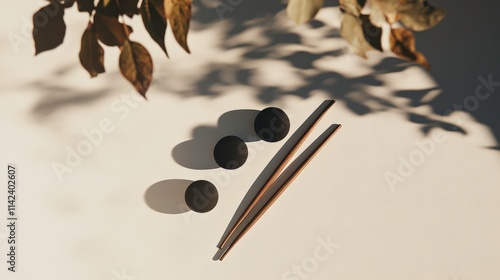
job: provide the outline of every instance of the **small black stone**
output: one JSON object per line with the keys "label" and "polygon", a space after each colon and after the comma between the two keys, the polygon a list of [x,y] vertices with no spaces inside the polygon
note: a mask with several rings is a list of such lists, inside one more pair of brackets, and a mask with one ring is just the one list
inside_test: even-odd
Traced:
{"label": "small black stone", "polygon": [[186,203],[190,209],[196,212],[200,213],[204,213],[209,211],[213,209],[216,205],[218,201],[218,192],[215,186],[211,183],[207,181],[203,180],[199,180],[190,184],[186,190],[185,195],[185,199]]}
{"label": "small black stone", "polygon": [[267,142],[276,142],[281,140],[285,138],[288,133],[290,129],[290,122],[288,117],[284,111],[278,108],[274,107],[268,107],[260,112],[255,118],[254,127],[256,134],[263,140]]}
{"label": "small black stone", "polygon": [[245,162],[248,156],[248,150],[245,142],[241,139],[235,136],[226,136],[217,142],[214,149],[214,157],[217,164],[221,167],[225,169],[236,169],[242,166]]}

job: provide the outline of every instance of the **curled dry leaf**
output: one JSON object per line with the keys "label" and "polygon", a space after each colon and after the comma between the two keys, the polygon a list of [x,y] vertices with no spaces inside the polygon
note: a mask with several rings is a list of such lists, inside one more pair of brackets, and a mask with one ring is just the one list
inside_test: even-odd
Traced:
{"label": "curled dry leaf", "polygon": [[342,16],[341,30],[341,34],[349,43],[354,50],[355,53],[360,56],[366,58],[366,53],[371,50],[382,50],[381,44],[381,40],[382,30],[370,23],[368,16],[363,16],[357,17],[348,13],[344,13]]}
{"label": "curled dry leaf", "polygon": [[141,5],[140,12],[142,19],[146,29],[150,35],[153,40],[159,45],[168,57],[168,55],[165,43],[165,36],[167,25],[167,21],[165,17],[163,4],[162,0],[143,0]]}
{"label": "curled dry leaf", "polygon": [[339,0],[340,7],[343,13],[347,13],[352,15],[355,16],[359,16],[360,14],[361,9],[364,4],[359,3],[358,0]]}
{"label": "curled dry leaf", "polygon": [[407,27],[415,31],[421,31],[426,30],[433,27],[439,23],[444,18],[445,14],[444,10],[434,7],[428,4],[427,1],[420,0],[418,1],[413,1],[414,3],[408,8],[400,12],[400,19],[403,24]]}
{"label": "curled dry leaf", "polygon": [[127,39],[122,46],[119,61],[120,71],[125,78],[132,83],[138,92],[145,97],[146,92],[148,89],[152,79],[153,67],[152,59],[148,51],[140,44]]}
{"label": "curled dry leaf", "polygon": [[66,26],[63,18],[64,14],[64,7],[59,2],[51,1],[49,5],[43,7],[33,15],[33,23],[34,27],[32,32],[35,44],[35,55],[36,55],[45,51],[53,49],[62,44],[65,36]]}
{"label": "curled dry leaf", "polygon": [[128,37],[128,34],[132,32],[132,28],[130,26],[126,25],[128,32],[125,32],[124,25],[118,21],[118,18],[109,16],[97,12],[94,16],[94,25],[99,40],[103,43],[108,46],[121,46]]}
{"label": "curled dry leaf", "polygon": [[191,15],[191,0],[164,0],[165,15],[169,21],[174,35],[178,43],[183,47],[186,52],[191,53],[187,44],[187,35],[188,33]]}
{"label": "curled dry leaf", "polygon": [[428,70],[430,66],[427,60],[424,55],[417,51],[415,47],[415,39],[412,31],[404,28],[391,29],[390,42],[391,50],[397,55],[420,64]]}
{"label": "curled dry leaf", "polygon": [[79,55],[80,61],[83,67],[87,70],[91,77],[94,77],[101,73],[105,73],[104,62],[104,49],[99,45],[98,40],[91,23],[89,23],[88,28],[84,31],[81,42],[81,49]]}
{"label": "curled dry leaf", "polygon": [[296,22],[296,23],[301,24],[312,20],[323,5],[323,0],[288,0],[287,11],[288,16]]}

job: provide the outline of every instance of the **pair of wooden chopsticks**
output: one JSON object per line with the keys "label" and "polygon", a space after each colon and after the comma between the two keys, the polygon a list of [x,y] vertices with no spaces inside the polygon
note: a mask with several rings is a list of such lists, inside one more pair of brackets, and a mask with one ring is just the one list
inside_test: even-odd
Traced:
{"label": "pair of wooden chopsticks", "polygon": [[[226,255],[241,238],[256,222],[267,210],[293,181],[319,151],[333,136],[340,128],[341,124],[333,124],[316,139],[317,145],[314,143],[295,160],[290,166],[292,174],[280,176],[288,163],[296,153],[309,135],[329,109],[336,102],[333,100],[325,100],[310,116],[301,127],[305,127],[305,131],[300,135],[299,129],[281,149],[289,149],[277,167],[268,178],[265,183],[239,218],[231,229],[231,230],[224,234],[220,243],[216,246],[220,249],[214,257],[214,260],[223,260]],[[283,179],[281,185],[276,185],[278,179]]]}

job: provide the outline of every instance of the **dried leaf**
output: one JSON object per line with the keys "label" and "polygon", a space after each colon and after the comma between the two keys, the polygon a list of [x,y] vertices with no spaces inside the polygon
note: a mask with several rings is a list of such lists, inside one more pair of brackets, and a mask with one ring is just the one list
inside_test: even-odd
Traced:
{"label": "dried leaf", "polygon": [[120,16],[120,11],[118,6],[118,2],[116,0],[110,1],[100,0],[96,8],[96,11],[103,15],[105,15],[118,18],[119,14]]}
{"label": "dried leaf", "polygon": [[[140,12],[144,25],[151,37],[162,49],[168,57],[165,42],[165,36],[167,25],[167,21],[165,17],[163,3],[162,1],[154,0],[143,0],[141,5]],[[156,4],[152,2],[157,2]]]}
{"label": "dried leaf", "polygon": [[62,44],[65,36],[66,26],[63,18],[64,14],[64,9],[62,5],[55,1],[51,1],[51,3],[37,11],[33,16],[33,36],[35,44],[36,55],[45,51],[53,49]]}
{"label": "dried leaf", "polygon": [[434,7],[430,5],[425,1],[419,0],[421,1],[413,1],[413,3],[404,9],[400,13],[401,17],[400,19],[403,24],[407,27],[413,30],[418,31],[422,31],[433,27],[439,23],[444,18],[445,14],[444,10]]}
{"label": "dried leaf", "polygon": [[[366,58],[366,53],[371,50],[378,50],[373,46],[377,44],[371,43],[366,39],[371,37],[366,35],[363,26],[369,24],[365,21],[369,21],[367,16],[363,17],[365,20],[361,18],[355,16],[345,12],[342,16],[341,31],[342,37],[346,39],[350,44],[354,50],[354,52],[358,55]],[[375,37],[377,37],[376,34],[371,34],[372,41],[376,41]],[[378,36],[382,35],[380,33]]]}
{"label": "dried leaf", "polygon": [[148,51],[140,44],[126,39],[123,45],[122,44],[119,60],[119,65],[122,75],[133,84],[136,89],[141,95],[145,97],[146,92],[151,82],[153,69],[152,59]]}
{"label": "dried leaf", "polygon": [[372,24],[378,27],[382,27],[383,25],[388,23],[390,24],[396,21],[397,15],[397,11],[390,9],[388,9],[395,0],[390,0],[391,1],[383,0],[367,0],[367,8],[369,11],[370,20]]}
{"label": "dried leaf", "polygon": [[98,40],[91,23],[89,23],[88,28],[84,31],[81,42],[81,49],[79,55],[80,61],[82,65],[89,73],[91,77],[94,77],[101,73],[105,73],[104,62],[104,49],[99,45]]}
{"label": "dried leaf", "polygon": [[[120,14],[124,14],[132,18],[133,16],[134,15],[139,13],[139,11],[138,4],[139,0],[119,0],[119,6]],[[117,0],[113,0],[115,1]]]}
{"label": "dried leaf", "polygon": [[191,53],[187,44],[187,37],[191,15],[191,0],[164,0],[165,15],[169,21],[174,35],[178,43],[183,47],[186,52]]}
{"label": "dried leaf", "polygon": [[350,14],[354,16],[359,16],[362,8],[362,5],[356,0],[339,0],[340,7],[343,13],[347,13]]}
{"label": "dried leaf", "polygon": [[77,2],[78,10],[81,12],[88,12],[90,13],[95,9],[94,2],[93,0],[76,0]]}
{"label": "dried leaf", "polygon": [[[117,18],[101,14],[100,12],[96,12],[94,16],[94,26],[96,30],[98,38],[101,42],[108,46],[121,46],[127,38],[127,34],[124,29],[124,25],[119,22]],[[128,34],[132,32],[132,28],[127,24]]]}
{"label": "dried leaf", "polygon": [[445,14],[443,10],[434,7],[428,4],[427,0],[368,0],[368,4],[372,13],[370,12],[371,20],[375,25],[379,26],[385,22],[392,24],[400,19],[407,27],[416,31],[421,31],[433,27],[442,20]]}
{"label": "dried leaf", "polygon": [[412,31],[404,28],[391,29],[390,40],[390,45],[393,52],[399,56],[415,62],[420,64],[428,70],[430,66],[428,62],[424,56],[420,52],[416,51],[415,44],[415,39]]}
{"label": "dried leaf", "polygon": [[287,7],[287,15],[297,23],[300,24],[307,22],[313,19],[317,13],[323,5],[323,0],[289,0]]}
{"label": "dried leaf", "polygon": [[68,8],[72,7],[76,0],[63,0],[61,3],[64,8]]}

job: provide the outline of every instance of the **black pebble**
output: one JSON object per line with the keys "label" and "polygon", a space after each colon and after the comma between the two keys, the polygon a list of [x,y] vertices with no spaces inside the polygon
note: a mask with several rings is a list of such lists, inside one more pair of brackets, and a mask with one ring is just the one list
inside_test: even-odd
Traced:
{"label": "black pebble", "polygon": [[216,205],[218,201],[218,192],[215,186],[211,183],[207,181],[203,180],[199,180],[190,184],[186,190],[185,195],[185,199],[186,203],[190,209],[196,212],[203,213],[207,212],[213,209]]}
{"label": "black pebble", "polygon": [[220,167],[227,169],[236,169],[242,166],[245,162],[248,156],[248,150],[245,142],[241,139],[235,136],[226,136],[217,142],[214,149],[214,156],[215,160]]}
{"label": "black pebble", "polygon": [[254,128],[257,135],[263,140],[267,142],[276,142],[281,140],[285,138],[288,133],[290,129],[290,122],[288,117],[284,111],[278,108],[274,107],[270,107],[263,110],[256,116],[254,124]]}

